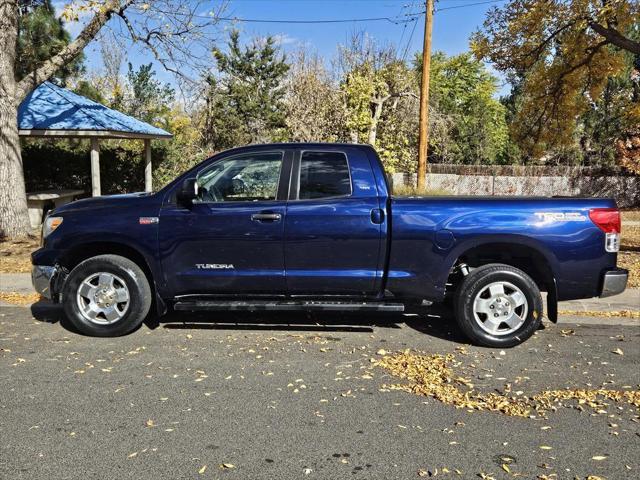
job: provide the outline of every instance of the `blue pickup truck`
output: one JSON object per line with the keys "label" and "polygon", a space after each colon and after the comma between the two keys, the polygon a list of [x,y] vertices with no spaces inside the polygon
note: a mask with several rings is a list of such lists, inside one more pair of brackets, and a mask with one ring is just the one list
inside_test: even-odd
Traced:
{"label": "blue pickup truck", "polygon": [[79,331],[94,336],[121,336],[137,328],[148,315],[162,315],[168,310],[320,310],[374,312],[402,312],[407,306],[450,301],[460,328],[474,344],[506,348],[523,342],[539,328],[543,314],[541,291],[547,291],[547,317],[556,321],[557,301],[620,294],[626,287],[628,271],[616,267],[620,238],[620,215],[613,200],[592,198],[392,197],[379,156],[369,145],[299,143],[256,145],[229,150],[211,157],[174,180],[158,192],[98,197],[73,202],[51,211],[43,225],[43,246],[32,254],[34,288],[44,296],[64,305],[65,314]]}

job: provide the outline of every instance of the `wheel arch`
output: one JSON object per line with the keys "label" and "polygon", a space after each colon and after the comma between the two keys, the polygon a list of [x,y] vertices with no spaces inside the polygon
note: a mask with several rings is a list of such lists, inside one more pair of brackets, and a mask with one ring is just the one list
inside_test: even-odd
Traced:
{"label": "wheel arch", "polygon": [[458,246],[448,258],[448,266],[446,284],[451,286],[455,289],[456,283],[459,279],[457,270],[462,263],[472,267],[477,267],[491,263],[503,263],[519,269],[530,275],[540,290],[547,292],[547,315],[554,324],[557,320],[557,303],[556,274],[554,268],[554,256],[542,245],[527,237],[517,236],[492,237]]}
{"label": "wheel arch", "polygon": [[165,303],[159,293],[151,263],[141,251],[127,243],[114,241],[99,241],[95,242],[78,243],[66,251],[64,255],[60,258],[60,265],[70,272],[74,268],[83,261],[96,256],[109,254],[122,256],[134,262],[144,273],[151,289],[154,302],[153,308],[159,316],[164,314],[167,308]]}

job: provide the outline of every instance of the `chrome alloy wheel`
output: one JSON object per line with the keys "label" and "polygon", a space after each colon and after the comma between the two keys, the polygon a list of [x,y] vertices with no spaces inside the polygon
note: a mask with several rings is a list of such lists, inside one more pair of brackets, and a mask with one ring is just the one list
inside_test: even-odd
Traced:
{"label": "chrome alloy wheel", "polygon": [[129,291],[124,281],[116,275],[106,272],[99,272],[91,275],[81,282],[77,291],[77,301],[78,307],[83,317],[93,323],[101,325],[113,324],[123,318],[130,304],[130,298]]}
{"label": "chrome alloy wheel", "polygon": [[528,302],[522,290],[513,284],[505,281],[498,281],[490,284],[485,287],[477,294],[473,304],[473,312],[476,323],[486,332],[495,336],[501,336],[510,334],[518,330],[524,323],[528,314]]}

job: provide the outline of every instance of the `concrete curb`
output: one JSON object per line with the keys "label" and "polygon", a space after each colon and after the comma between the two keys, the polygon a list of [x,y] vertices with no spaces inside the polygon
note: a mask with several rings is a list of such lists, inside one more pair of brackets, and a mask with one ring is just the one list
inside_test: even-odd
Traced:
{"label": "concrete curb", "polygon": [[618,295],[610,297],[585,299],[559,302],[559,310],[580,311],[584,312],[591,311],[616,311],[623,310],[640,311],[640,289],[628,289]]}
{"label": "concrete curb", "polygon": [[34,293],[33,287],[31,281],[31,277],[30,273],[0,273],[0,292],[14,292],[27,294],[30,293]]}

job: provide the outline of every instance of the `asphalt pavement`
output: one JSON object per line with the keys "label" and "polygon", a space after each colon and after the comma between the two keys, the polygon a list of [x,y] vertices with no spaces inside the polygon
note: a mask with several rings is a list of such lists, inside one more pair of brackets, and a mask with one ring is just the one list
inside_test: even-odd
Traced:
{"label": "asphalt pavement", "polygon": [[21,479],[173,479],[184,478],[293,479],[407,479],[434,476],[445,478],[591,478],[620,479],[640,478],[640,408],[604,399],[598,406],[568,400],[543,417],[523,418],[485,411],[467,411],[430,397],[389,389],[388,385],[406,382],[374,364],[383,355],[404,350],[455,355],[454,371],[485,393],[510,391],[515,398],[529,397],[540,391],[569,388],[639,390],[640,327],[633,325],[548,325],[520,347],[503,350],[468,347],[445,313],[427,309],[410,315],[375,315],[238,314],[172,315],[159,325],[146,325],[129,336],[105,339],[89,338],[70,332],[58,309],[40,302],[30,308],[0,306],[0,478]]}

